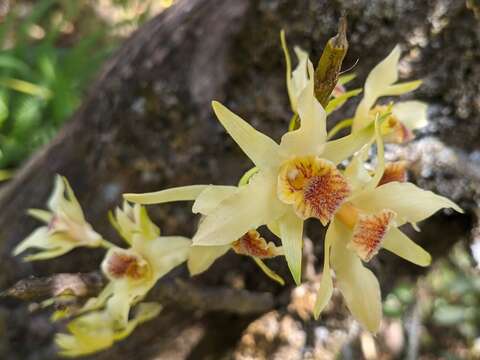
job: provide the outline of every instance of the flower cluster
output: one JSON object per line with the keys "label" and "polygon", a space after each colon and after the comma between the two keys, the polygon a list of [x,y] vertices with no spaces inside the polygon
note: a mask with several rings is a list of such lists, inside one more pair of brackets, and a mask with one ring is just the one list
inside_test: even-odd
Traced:
{"label": "flower cluster", "polygon": [[[418,101],[379,103],[378,98],[397,96],[416,89],[422,81],[398,83],[398,64],[401,50],[398,46],[370,72],[362,89],[346,90],[345,86],[355,75],[341,75],[324,108],[317,99],[315,88],[316,70],[305,51],[295,48],[299,63],[293,71],[283,31],[281,37],[287,65],[286,76],[287,90],[293,115],[289,129],[278,143],[259,131],[219,102],[213,101],[212,106],[216,117],[254,165],[240,180],[237,186],[197,185],[178,187],[145,194],[123,194],[127,201],[110,216],[111,223],[124,240],[126,247],[119,247],[103,239],[88,223],[76,198],[66,179],[57,177],[54,193],[48,203],[49,211],[31,210],[30,214],[48,224],[39,228],[15,248],[14,255],[31,248],[41,249],[37,253],[27,256],[27,260],[47,259],[61,255],[79,246],[108,248],[100,268],[109,282],[98,296],[87,301],[68,325],[69,334],[59,334],[56,341],[64,355],[73,356],[90,353],[107,347],[131,333],[138,324],[155,316],[160,310],[160,305],[140,302],[159,279],[185,261],[192,276],[205,271],[220,257],[231,250],[237,254],[249,257],[270,277],[283,285],[285,281],[264,263],[265,259],[284,256],[296,285],[302,282],[302,254],[304,221],[312,217],[328,228],[325,236],[323,273],[313,314],[318,317],[332,296],[334,280],[353,316],[370,331],[376,332],[380,325],[382,310],[379,284],[374,274],[364,266],[383,248],[417,265],[428,266],[431,261],[430,255],[400,230],[401,225],[410,224],[418,230],[418,223],[443,208],[461,209],[449,199],[424,190],[407,181],[407,162],[384,163],[384,142],[404,143],[413,139],[415,130],[427,125],[427,105]],[[191,240],[180,236],[161,236],[159,228],[151,221],[143,205],[158,204],[175,201],[193,201],[192,212],[201,216],[197,231]],[[363,96],[352,117],[339,122],[327,133],[327,115],[338,109],[348,100],[362,92]],[[281,247],[264,239],[259,231],[264,225],[281,241]],[[350,134],[331,140],[341,131],[351,127]]]}
{"label": "flower cluster", "polygon": [[[123,208],[117,208],[110,218],[112,225],[121,236],[127,247],[119,247],[102,238],[85,219],[81,208],[66,179],[58,176],[53,194],[48,203],[51,212],[36,209],[30,210],[30,214],[48,223],[35,231],[15,248],[14,253],[17,254],[31,248],[38,248],[42,251],[25,257],[25,260],[40,260],[62,255],[76,247],[103,247],[108,249],[100,268],[109,282],[97,297],[89,299],[80,309],[67,314],[77,317],[66,326],[71,334],[57,334],[56,341],[61,353],[66,356],[77,356],[91,353],[110,347],[114,342],[122,339],[129,335],[137,325],[154,317],[160,312],[161,306],[155,303],[140,303],[157,281],[175,267],[186,261],[190,250],[191,241],[185,237],[175,236],[161,236],[159,228],[150,220],[145,208],[137,204],[133,206],[124,201]],[[62,313],[58,312],[53,316],[58,319],[62,317]]]}
{"label": "flower cluster", "polygon": [[[219,102],[212,103],[214,113],[225,129],[254,164],[253,168],[244,175],[237,186],[193,185],[142,194],[124,194],[126,200],[141,204],[157,204],[175,201],[194,201],[192,211],[203,215],[196,233],[192,239],[192,251],[188,260],[189,268],[193,274],[206,270],[216,259],[232,248],[238,253],[249,255],[257,259],[283,254],[296,284],[301,282],[303,231],[304,220],[315,218],[328,227],[324,244],[324,269],[314,313],[317,318],[333,292],[333,275],[351,313],[370,331],[377,332],[381,318],[381,301],[379,285],[375,275],[362,264],[368,262],[383,248],[421,266],[429,266],[431,259],[429,254],[405,235],[398,227],[408,223],[418,229],[417,224],[442,208],[450,208],[462,212],[456,204],[446,198],[421,189],[406,180],[407,163],[401,161],[386,164],[384,160],[384,142],[403,143],[414,139],[414,131],[427,124],[427,104],[417,101],[378,104],[378,98],[404,94],[420,87],[421,81],[397,83],[400,49],[397,45],[390,54],[371,71],[363,89],[363,96],[352,118],[341,121],[327,134],[327,115],[340,107],[350,98],[359,94],[361,89],[346,91],[344,85],[354,77],[350,75],[341,76],[327,106],[323,109],[314,92],[315,69],[306,52],[296,47],[298,66],[293,71],[283,32],[281,37],[287,65],[286,83],[293,115],[292,120],[301,122],[297,129],[293,123],[278,143],[256,130],[247,122]],[[281,240],[281,250],[261,239],[257,231],[264,224]],[[351,126],[351,134],[330,141],[336,132]],[[370,168],[372,148],[376,148],[376,167],[373,172]],[[257,244],[257,250],[246,244]]]}

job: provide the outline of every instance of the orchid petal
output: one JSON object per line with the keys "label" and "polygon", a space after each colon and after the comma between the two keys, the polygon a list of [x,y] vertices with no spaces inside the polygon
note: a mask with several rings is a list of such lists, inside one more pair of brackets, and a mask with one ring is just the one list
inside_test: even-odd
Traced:
{"label": "orchid petal", "polygon": [[428,106],[426,103],[418,101],[407,101],[394,104],[392,110],[393,115],[400,120],[402,124],[406,126],[408,129],[412,130],[424,127],[428,124],[427,110]]}
{"label": "orchid petal", "polygon": [[341,232],[337,225],[337,221],[334,219],[330,224],[327,230],[325,238],[324,249],[324,263],[322,277],[320,284],[319,290],[314,308],[314,316],[316,320],[329,301],[331,297],[333,292],[333,288],[332,277],[330,267],[330,250],[333,243],[343,240],[338,237],[341,235]]}
{"label": "orchid petal", "polygon": [[324,158],[329,160],[335,164],[339,163],[346,159],[359,150],[364,146],[372,141],[374,134],[374,127],[373,123],[361,129],[361,130],[339,139],[327,142],[325,146],[324,150],[321,156]]}
{"label": "orchid petal", "polygon": [[191,242],[188,238],[177,236],[163,236],[153,240],[146,240],[141,237],[135,237],[132,245],[133,249],[142,255],[153,266],[154,274],[157,279],[161,277],[183,262],[187,260],[188,254],[190,250]]}
{"label": "orchid petal", "polygon": [[408,222],[415,223],[427,218],[442,208],[451,208],[458,212],[463,213],[463,211],[457,204],[446,198],[420,188],[411,183],[390,182],[368,191],[363,192],[357,196],[352,200],[356,206],[369,212],[374,213],[386,209],[390,209],[397,213],[398,225]]}
{"label": "orchid petal", "polygon": [[217,259],[225,254],[232,247],[229,245],[224,245],[220,246],[192,246],[188,257],[187,266],[189,270],[191,276],[199,274],[207,270]]}
{"label": "orchid petal", "polygon": [[196,199],[209,185],[192,185],[190,186],[185,186],[172,188],[155,192],[139,194],[127,193],[122,196],[127,200],[135,203],[144,204],[156,204],[179,201],[191,201]]}
{"label": "orchid petal", "polygon": [[213,101],[212,106],[215,113],[220,122],[233,139],[253,162],[257,166],[261,168],[277,165],[280,160],[278,156],[278,144],[267,136],[253,128],[253,127],[244,120],[219,102]]}
{"label": "orchid petal", "polygon": [[281,239],[285,256],[290,270],[296,284],[299,285],[301,282],[302,257],[303,239],[303,220],[298,217],[293,211],[288,211],[282,218],[278,220],[279,223]]}
{"label": "orchid petal", "polygon": [[205,215],[207,215],[215,209],[222,201],[231,196],[239,189],[234,186],[219,186],[211,185],[204,190],[200,194],[196,199],[193,205],[192,210],[193,213],[199,213]]}
{"label": "orchid petal", "polygon": [[429,266],[431,263],[431,258],[430,254],[421,247],[411,240],[410,238],[397,228],[392,228],[387,234],[384,239],[382,246],[385,249],[411,262],[420,266]]}
{"label": "orchid petal", "polygon": [[322,152],[326,139],[326,113],[314,95],[313,66],[310,61],[308,62],[310,77],[307,85],[301,93],[298,99],[298,113],[301,119],[300,128],[294,131],[289,132],[283,135],[280,146],[283,156],[290,156],[317,155]]}
{"label": "orchid petal", "polygon": [[371,332],[376,333],[380,325],[382,314],[382,309],[380,289],[378,281],[372,272],[363,266],[357,255],[346,247],[347,243],[351,236],[351,232],[344,226],[338,223],[338,239],[342,240],[332,243],[331,265],[335,272],[338,286],[345,299],[347,306],[354,317]]}
{"label": "orchid petal", "polygon": [[237,192],[223,201],[211,212],[206,216],[200,224],[198,230],[193,239],[193,245],[226,245],[232,243],[249,231],[279,218],[287,209],[287,205],[282,204],[277,198],[276,193],[276,188],[277,176],[272,172],[263,172],[261,171],[253,176],[249,184],[239,188]]}
{"label": "orchid petal", "polygon": [[398,62],[400,58],[400,47],[397,45],[388,56],[373,68],[366,80],[364,90],[364,96],[357,108],[355,115],[355,119],[352,130],[357,131],[365,126],[368,122],[368,114],[370,109],[379,97],[384,96],[389,89],[390,85],[397,81],[398,77]]}

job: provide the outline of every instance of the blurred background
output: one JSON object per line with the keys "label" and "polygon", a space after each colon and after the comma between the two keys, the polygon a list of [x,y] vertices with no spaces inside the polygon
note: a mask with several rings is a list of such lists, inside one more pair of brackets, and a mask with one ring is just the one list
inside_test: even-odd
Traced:
{"label": "blurred background", "polygon": [[[135,0],[45,0],[29,1],[0,0],[0,178],[4,187],[35,151],[51,141],[82,103],[87,91],[105,63],[135,30],[152,18],[176,5],[174,0],[139,1]],[[480,269],[474,255],[480,260],[480,249],[467,242],[459,242],[444,256],[436,260],[427,272],[417,277],[400,281],[385,295],[384,308],[385,320],[381,332],[376,337],[360,331],[352,338],[338,338],[337,344],[329,345],[330,353],[318,358],[349,358],[345,343],[355,344],[364,359],[392,359],[397,358],[416,359],[480,359]],[[473,9],[479,5],[474,1],[456,0]],[[2,336],[9,336],[8,329],[3,329]],[[464,10],[473,17],[473,10]],[[392,26],[386,21],[385,27]],[[321,337],[321,327],[317,335]]]}

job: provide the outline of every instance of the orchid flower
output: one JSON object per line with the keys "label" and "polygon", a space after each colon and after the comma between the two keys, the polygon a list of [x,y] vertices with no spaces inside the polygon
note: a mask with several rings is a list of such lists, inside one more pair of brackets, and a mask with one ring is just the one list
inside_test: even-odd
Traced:
{"label": "orchid flower", "polygon": [[[300,283],[301,269],[303,223],[306,218],[316,217],[325,225],[329,222],[337,210],[350,194],[350,187],[336,165],[359,149],[373,137],[373,127],[366,127],[356,134],[326,143],[326,113],[314,96],[313,86],[313,64],[308,60],[308,82],[298,98],[298,113],[301,121],[300,129],[283,134],[280,144],[256,130],[245,121],[218,102],[213,102],[214,111],[223,126],[258,169],[245,186],[241,186],[232,194],[224,199],[203,219],[192,241],[194,246],[224,246],[241,237],[249,231],[267,224],[281,239],[287,262],[296,283]],[[143,204],[152,204],[183,200],[195,200],[209,185],[194,185],[144,194],[124,194],[125,198],[130,201]]]}
{"label": "orchid flower", "polygon": [[[388,111],[386,106],[374,106],[378,98],[385,96],[397,96],[414,90],[421,85],[421,80],[401,83],[396,83],[398,79],[398,64],[400,56],[400,47],[397,45],[389,55],[385,59],[375,66],[368,76],[364,88],[364,95],[356,110],[352,126],[352,131],[356,131],[373,122],[377,113],[381,114]],[[382,127],[382,132],[387,141],[401,143],[412,139],[413,135],[412,130],[427,126],[427,104],[419,101],[406,101],[394,104],[392,108],[390,117],[384,123]]]}
{"label": "orchid flower", "polygon": [[94,310],[105,306],[108,311],[118,326],[122,327],[127,325],[130,307],[142,299],[161,277],[186,260],[191,243],[189,239],[178,236],[160,236],[160,230],[151,222],[144,207],[136,204],[132,207],[125,201],[123,209],[117,209],[114,220],[115,225],[125,240],[131,246],[127,249],[113,247],[108,251],[101,265],[102,271],[110,281],[97,298],[90,299],[81,311]]}
{"label": "orchid flower", "polygon": [[330,299],[333,288],[330,265],[335,272],[338,286],[344,297],[349,310],[369,331],[377,332],[380,325],[382,310],[379,284],[373,273],[362,265],[362,261],[368,262],[383,248],[417,265],[428,266],[431,261],[430,255],[400,230],[400,226],[410,222],[415,228],[417,223],[429,217],[442,208],[451,208],[459,212],[463,212],[461,208],[449,199],[421,189],[411,183],[395,181],[391,182],[387,179],[398,180],[404,179],[402,164],[397,163],[390,166],[389,174],[385,174],[383,143],[380,127],[376,120],[377,161],[376,173],[372,177],[363,165],[364,151],[359,152],[354,158],[344,172],[352,190],[350,197],[338,210],[328,229],[325,240],[324,259],[324,269],[314,313],[317,318]]}
{"label": "orchid flower", "polygon": [[60,355],[67,357],[73,357],[87,355],[109,348],[116,342],[123,339],[132,333],[136,326],[157,316],[161,309],[160,305],[153,303],[143,303],[138,306],[135,314],[131,320],[129,320],[125,327],[119,328],[115,328],[115,323],[107,311],[95,311],[81,316],[70,322],[67,327],[70,334],[56,334],[55,341],[60,350]]}
{"label": "orchid flower", "polygon": [[86,221],[80,205],[66,178],[57,175],[53,192],[48,202],[49,211],[38,209],[30,209],[28,214],[48,224],[38,228],[24,240],[14,248],[13,254],[17,255],[30,248],[41,249],[35,254],[24,257],[26,261],[41,260],[57,257],[66,253],[77,247],[96,247],[101,246],[108,247],[112,246],[107,241],[103,240],[101,235],[94,231],[91,225]]}

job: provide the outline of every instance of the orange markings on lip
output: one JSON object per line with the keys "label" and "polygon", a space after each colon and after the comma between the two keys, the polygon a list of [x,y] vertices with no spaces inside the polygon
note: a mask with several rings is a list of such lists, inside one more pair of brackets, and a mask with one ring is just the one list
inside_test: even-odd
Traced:
{"label": "orange markings on lip", "polygon": [[364,214],[360,213],[358,216],[358,220],[353,231],[353,237],[349,244],[349,248],[353,248],[362,260],[368,261],[375,255],[376,255],[389,228],[396,215],[392,210],[383,210],[375,214]]}
{"label": "orange markings on lip", "polygon": [[107,262],[107,270],[108,274],[114,278],[118,278],[127,277],[134,279],[139,279],[145,276],[148,271],[148,264],[137,256],[136,255],[125,253],[127,252],[113,251],[109,256]]}
{"label": "orange markings on lip", "polygon": [[408,163],[405,161],[396,161],[394,162],[390,162],[386,164],[384,172],[382,177],[379,182],[378,186],[391,182],[403,182],[407,181],[407,167]]}
{"label": "orange markings on lip", "polygon": [[260,258],[270,258],[279,255],[279,252],[275,245],[271,242],[267,243],[265,239],[255,230],[251,230],[244,235],[238,240],[233,243],[232,246],[233,250],[238,254],[252,256]]}
{"label": "orange markings on lip", "polygon": [[329,222],[335,213],[350,193],[350,188],[347,182],[341,173],[334,164],[327,160],[312,156],[305,156],[307,157],[296,158],[285,163],[280,170],[278,184],[278,194],[281,201],[288,204],[293,204],[295,211],[299,217],[305,219],[311,217],[316,217],[325,225]]}

